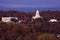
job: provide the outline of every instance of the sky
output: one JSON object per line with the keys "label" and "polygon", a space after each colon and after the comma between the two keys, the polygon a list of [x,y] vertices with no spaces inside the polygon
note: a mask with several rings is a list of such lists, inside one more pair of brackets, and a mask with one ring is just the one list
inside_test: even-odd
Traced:
{"label": "sky", "polygon": [[19,10],[24,11],[31,11],[39,9],[40,10],[60,10],[60,0],[0,0],[0,10],[17,10],[21,11]]}

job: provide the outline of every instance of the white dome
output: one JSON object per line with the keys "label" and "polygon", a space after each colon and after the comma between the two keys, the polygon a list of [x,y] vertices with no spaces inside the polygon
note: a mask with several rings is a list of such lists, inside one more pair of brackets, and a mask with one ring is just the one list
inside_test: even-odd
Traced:
{"label": "white dome", "polygon": [[31,17],[34,19],[39,18],[41,18],[41,17],[38,10],[37,9],[35,16]]}
{"label": "white dome", "polygon": [[58,20],[56,19],[50,19],[49,22],[58,22]]}

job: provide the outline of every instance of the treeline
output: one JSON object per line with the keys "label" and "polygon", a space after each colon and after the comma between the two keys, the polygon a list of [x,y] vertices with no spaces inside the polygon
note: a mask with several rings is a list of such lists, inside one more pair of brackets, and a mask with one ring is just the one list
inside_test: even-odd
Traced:
{"label": "treeline", "polygon": [[1,24],[0,22],[0,40],[60,40],[60,38],[56,38],[58,37],[54,34],[59,34],[60,32],[60,23],[41,23],[37,24],[39,23],[33,24],[20,24],[6,23],[2,22]]}
{"label": "treeline", "polygon": [[[19,11],[21,12],[17,11],[13,11],[11,10],[9,11],[0,11],[0,19],[1,21],[1,17],[18,17],[20,19],[27,19],[32,18],[32,16],[36,13],[34,12],[25,12]],[[50,11],[40,11],[40,14],[41,16],[47,18],[45,19],[54,18],[54,17],[58,19],[60,18],[60,11],[52,11],[48,10]]]}

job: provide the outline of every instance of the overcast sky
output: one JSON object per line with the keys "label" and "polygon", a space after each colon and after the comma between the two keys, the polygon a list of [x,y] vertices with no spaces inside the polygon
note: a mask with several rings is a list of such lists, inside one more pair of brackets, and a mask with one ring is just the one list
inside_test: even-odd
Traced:
{"label": "overcast sky", "polygon": [[5,10],[15,8],[13,9],[17,8],[15,9],[22,8],[57,8],[55,9],[59,8],[60,10],[60,0],[0,0],[0,10],[2,10],[7,9]]}

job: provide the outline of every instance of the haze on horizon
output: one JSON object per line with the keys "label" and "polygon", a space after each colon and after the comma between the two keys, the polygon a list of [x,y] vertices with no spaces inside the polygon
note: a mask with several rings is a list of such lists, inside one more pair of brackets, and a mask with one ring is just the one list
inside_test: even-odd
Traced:
{"label": "haze on horizon", "polygon": [[60,10],[60,0],[0,0],[0,10],[17,10],[21,11],[19,10],[24,11],[31,11],[39,9],[40,10]]}

